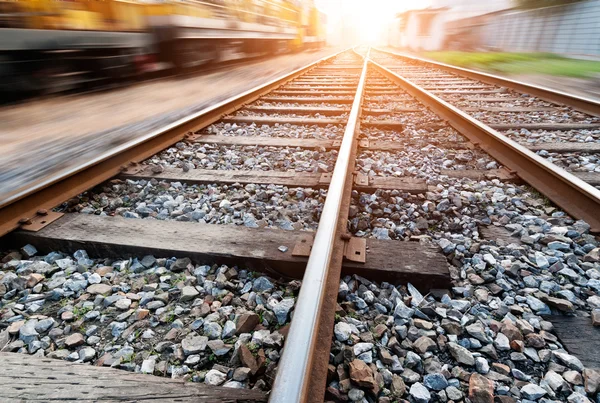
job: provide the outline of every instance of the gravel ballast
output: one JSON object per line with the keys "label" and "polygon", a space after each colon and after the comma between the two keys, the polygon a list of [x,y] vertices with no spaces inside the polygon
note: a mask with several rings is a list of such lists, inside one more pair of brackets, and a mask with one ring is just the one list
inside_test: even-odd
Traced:
{"label": "gravel ballast", "polygon": [[85,250],[79,250],[72,256],[54,252],[44,256],[30,256],[17,252],[3,255],[0,273],[0,323],[9,340],[3,350],[90,364],[234,388],[270,389],[300,286],[300,281],[281,281],[237,267],[225,266],[194,265],[188,258],[156,258],[152,256],[116,261],[89,258]]}

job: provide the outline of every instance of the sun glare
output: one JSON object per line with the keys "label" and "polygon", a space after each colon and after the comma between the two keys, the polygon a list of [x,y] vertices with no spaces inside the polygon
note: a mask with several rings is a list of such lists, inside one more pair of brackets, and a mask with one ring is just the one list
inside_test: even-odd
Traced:
{"label": "sun glare", "polygon": [[342,32],[341,42],[355,41],[363,43],[376,43],[384,40],[386,31],[389,24],[394,18],[396,14],[405,10],[415,8],[422,8],[427,6],[429,2],[421,0],[317,0],[316,3],[318,7],[328,14],[328,23],[330,32]]}

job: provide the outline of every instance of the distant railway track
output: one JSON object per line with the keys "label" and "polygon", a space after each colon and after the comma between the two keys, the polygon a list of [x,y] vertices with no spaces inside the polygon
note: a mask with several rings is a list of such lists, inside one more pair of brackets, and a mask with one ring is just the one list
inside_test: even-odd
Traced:
{"label": "distant railway track", "polygon": [[[197,264],[237,265],[277,277],[302,280],[282,354],[276,353],[262,380],[271,402],[311,402],[340,399],[351,391],[331,386],[327,378],[360,386],[371,399],[380,398],[381,388],[364,353],[380,350],[376,358],[392,369],[401,349],[389,337],[408,340],[399,328],[412,323],[414,311],[422,309],[420,333],[403,346],[425,354],[442,346],[429,335],[424,317],[433,321],[437,311],[427,305],[454,284],[464,280],[490,285],[490,293],[498,294],[494,275],[481,270],[457,275],[459,263],[472,249],[470,236],[487,244],[514,240],[502,217],[533,217],[560,225],[572,225],[571,219],[539,201],[534,191],[520,182],[526,182],[576,218],[586,220],[592,233],[600,231],[600,193],[589,176],[578,178],[496,131],[513,129],[546,130],[551,126],[576,130],[596,124],[591,101],[561,122],[529,121],[533,113],[555,112],[557,105],[528,97],[527,105],[505,105],[511,93],[486,82],[483,76],[477,83],[455,77],[440,67],[432,71],[418,62],[375,50],[367,50],[364,58],[351,50],[329,57],[126,144],[59,177],[50,178],[23,192],[16,193],[0,203],[0,232],[15,248],[30,243],[43,253],[87,251],[91,257],[116,259],[129,256],[187,257]],[[264,393],[236,396],[235,391],[215,388],[215,400],[266,401]],[[438,302],[468,316],[462,297],[455,303],[447,296]],[[352,341],[339,335],[338,323],[351,324]],[[466,97],[494,94],[493,107]],[[485,121],[516,112],[518,121]],[[373,341],[376,326],[390,342]],[[0,396],[12,397],[9,386],[0,384]],[[385,386],[401,396],[399,381]],[[416,342],[423,337],[431,339],[422,351]],[[273,296],[276,306],[287,299],[282,295]],[[380,318],[379,323],[368,315],[372,307]],[[362,348],[348,353],[345,342]],[[485,259],[495,271],[495,257]],[[536,89],[543,100],[553,96]],[[376,308],[368,293],[378,295]],[[393,285],[411,283],[407,290]],[[365,328],[356,335],[352,327]],[[431,294],[424,298],[417,288]],[[354,316],[365,315],[364,324]],[[452,98],[444,101],[434,94]]]}

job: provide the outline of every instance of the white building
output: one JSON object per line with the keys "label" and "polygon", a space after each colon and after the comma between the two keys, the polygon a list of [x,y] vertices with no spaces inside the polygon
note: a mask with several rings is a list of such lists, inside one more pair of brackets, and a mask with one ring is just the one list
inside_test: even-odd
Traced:
{"label": "white building", "polygon": [[418,51],[422,50],[433,51],[442,49],[446,46],[449,34],[455,30],[457,20],[468,19],[506,9],[511,7],[511,0],[432,0],[429,8],[418,10],[410,10],[400,14],[397,17],[389,28],[388,45]]}

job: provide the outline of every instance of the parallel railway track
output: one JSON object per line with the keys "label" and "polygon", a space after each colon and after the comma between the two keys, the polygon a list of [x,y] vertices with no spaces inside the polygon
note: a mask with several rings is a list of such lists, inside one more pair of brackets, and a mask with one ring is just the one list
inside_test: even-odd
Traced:
{"label": "parallel railway track", "polygon": [[[464,124],[459,121],[477,120],[483,135],[472,134],[471,140],[561,207],[575,216],[583,218],[598,232],[598,190],[600,186],[600,169],[597,164],[600,157],[600,104],[594,101],[463,69],[453,68],[413,58],[401,57],[387,52],[375,51],[374,60],[398,75],[408,86],[419,92],[434,105],[441,104],[440,99],[447,103],[442,109],[449,111],[447,119],[457,125]],[[571,172],[556,170],[556,165]],[[548,164],[539,157],[544,157],[553,164]],[[519,162],[514,158],[520,153]],[[524,148],[533,151],[529,154]]]}
{"label": "parallel railway track", "polygon": [[[494,100],[493,106],[455,96],[476,94],[505,99],[506,91],[485,82],[474,84],[439,67],[434,70],[380,51],[367,50],[363,58],[352,50],[333,56],[147,135],[62,176],[48,179],[25,192],[12,195],[0,205],[0,228],[6,242],[18,247],[32,243],[41,253],[87,251],[92,258],[155,257],[190,258],[196,264],[240,266],[276,277],[303,280],[297,298],[292,292],[293,314],[281,356],[276,352],[264,378],[255,370],[242,387],[260,382],[272,402],[312,402],[330,400],[401,398],[405,381],[414,400],[423,386],[408,374],[418,372],[414,350],[427,360],[439,349],[450,364],[463,363],[457,346],[446,351],[446,344],[457,340],[445,321],[466,325],[486,318],[485,312],[498,310],[501,293],[517,292],[519,303],[529,305],[530,315],[541,313],[513,278],[549,268],[538,255],[543,248],[524,250],[542,237],[529,241],[525,222],[565,228],[576,225],[570,218],[543,201],[523,180],[577,219],[583,219],[591,226],[579,222],[576,233],[587,241],[574,258],[595,265],[590,231],[599,231],[600,190],[587,183],[497,132],[508,123],[493,116],[517,113],[517,126],[544,131],[546,122],[530,123],[528,113],[547,113],[565,107],[529,99],[527,107]],[[512,241],[520,245],[522,255],[538,258],[499,286],[495,278],[502,279],[512,257],[501,249]],[[598,104],[579,100],[564,125],[593,125]],[[179,296],[191,275],[212,278],[212,270],[200,275],[190,268],[179,287],[163,287],[162,305]],[[285,292],[273,293],[265,304],[273,310],[289,298],[289,285]],[[554,294],[543,302],[558,310],[568,303]],[[479,379],[453,375],[461,389]],[[230,392],[226,398],[265,400],[265,395],[237,396]],[[26,307],[16,310],[14,301],[7,300],[2,307],[18,315]],[[552,239],[577,249],[567,242],[567,229]],[[47,299],[52,292],[42,288],[31,293]],[[277,333],[266,315],[260,319],[273,334]],[[239,280],[220,277],[216,270],[214,284]],[[9,396],[6,385],[0,385],[0,396]],[[205,360],[191,368],[209,369]],[[474,119],[472,113],[483,113],[484,122]],[[445,290],[453,286],[453,300]],[[514,307],[512,315],[523,315]],[[426,298],[417,289],[430,293]]]}

